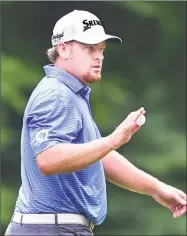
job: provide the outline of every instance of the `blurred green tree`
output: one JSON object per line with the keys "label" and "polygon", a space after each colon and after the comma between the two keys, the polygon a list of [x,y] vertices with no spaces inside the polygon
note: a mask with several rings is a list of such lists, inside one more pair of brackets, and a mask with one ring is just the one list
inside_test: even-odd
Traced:
{"label": "blurred green tree", "polygon": [[[43,75],[42,66],[48,63],[44,53],[50,45],[50,38],[55,21],[66,13],[74,9],[84,9],[93,12],[103,20],[107,26],[107,32],[119,35],[123,38],[123,45],[108,45],[105,55],[103,77],[100,83],[92,85],[91,103],[94,116],[103,136],[110,134],[129,112],[143,105],[147,111],[147,121],[145,125],[130,142],[118,150],[137,166],[164,181],[186,191],[186,65],[186,37],[185,33],[186,25],[186,2],[128,2],[1,2],[2,8],[2,51],[1,58],[2,100],[2,128],[1,132],[2,148],[2,180],[1,199],[2,233],[3,235],[11,216],[17,196],[20,184],[20,138],[23,112],[30,94]],[[108,183],[108,217],[100,227],[96,227],[95,235],[186,235],[186,216],[173,221],[171,212],[160,206],[149,197],[123,190]]]}

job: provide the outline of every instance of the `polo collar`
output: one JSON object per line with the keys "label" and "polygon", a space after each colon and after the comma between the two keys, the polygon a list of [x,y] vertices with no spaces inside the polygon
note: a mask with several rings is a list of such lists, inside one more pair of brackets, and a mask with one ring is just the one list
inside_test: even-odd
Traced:
{"label": "polo collar", "polygon": [[51,77],[56,78],[60,80],[64,83],[72,90],[76,93],[77,93],[82,90],[86,91],[90,91],[90,89],[89,87],[85,85],[73,76],[67,72],[62,69],[58,67],[56,67],[52,64],[48,64],[50,65],[46,65],[43,67],[46,75],[46,77]]}

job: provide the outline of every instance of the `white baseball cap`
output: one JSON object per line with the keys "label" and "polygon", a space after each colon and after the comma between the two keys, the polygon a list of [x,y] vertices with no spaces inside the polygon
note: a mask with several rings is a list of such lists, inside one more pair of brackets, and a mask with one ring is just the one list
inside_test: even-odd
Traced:
{"label": "white baseball cap", "polygon": [[82,43],[89,44],[97,44],[103,41],[111,39],[116,42],[120,43],[123,41],[118,37],[106,34],[100,20],[93,14],[87,11],[79,10],[74,10],[61,18],[57,21],[53,30],[52,43],[53,47],[61,42],[66,42],[74,40]]}

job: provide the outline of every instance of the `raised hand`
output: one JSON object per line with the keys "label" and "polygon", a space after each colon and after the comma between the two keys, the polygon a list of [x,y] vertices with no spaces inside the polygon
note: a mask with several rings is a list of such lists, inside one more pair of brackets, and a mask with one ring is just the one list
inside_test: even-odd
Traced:
{"label": "raised hand", "polygon": [[114,132],[110,135],[114,144],[115,147],[117,148],[126,143],[131,139],[132,135],[140,129],[140,125],[139,127],[136,123],[136,120],[143,114],[145,114],[145,109],[142,107],[138,110],[130,113],[124,121],[116,128]]}

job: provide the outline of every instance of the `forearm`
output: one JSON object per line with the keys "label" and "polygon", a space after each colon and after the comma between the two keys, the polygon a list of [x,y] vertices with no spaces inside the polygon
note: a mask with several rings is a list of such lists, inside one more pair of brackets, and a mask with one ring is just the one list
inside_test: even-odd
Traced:
{"label": "forearm", "polygon": [[124,121],[115,129],[113,133],[106,137],[95,140],[88,143],[80,144],[63,143],[47,149],[36,156],[36,159],[38,166],[44,175],[49,175],[61,173],[68,173],[80,170],[85,168],[101,159],[105,156],[112,151],[118,149],[122,145],[126,144],[130,140],[132,135],[140,129],[140,127],[136,125],[135,121],[137,120],[139,116],[145,113],[145,111],[143,107],[138,110],[130,113]]}
{"label": "forearm", "polygon": [[112,150],[113,150],[112,145],[110,145],[110,141],[109,137],[105,137],[107,138],[102,138],[88,143],[80,144],[75,144],[65,143],[56,145],[37,155],[36,159],[39,167],[45,176],[46,175],[50,175],[60,173],[68,173],[80,170],[81,169],[85,168],[104,157],[106,155]]}
{"label": "forearm", "polygon": [[102,161],[105,173],[106,178],[111,182],[125,189],[127,189],[136,192],[148,195],[151,195],[157,191],[159,183],[159,181],[155,178],[141,170],[136,167],[125,158],[121,155],[115,151],[112,151],[102,159]]}

